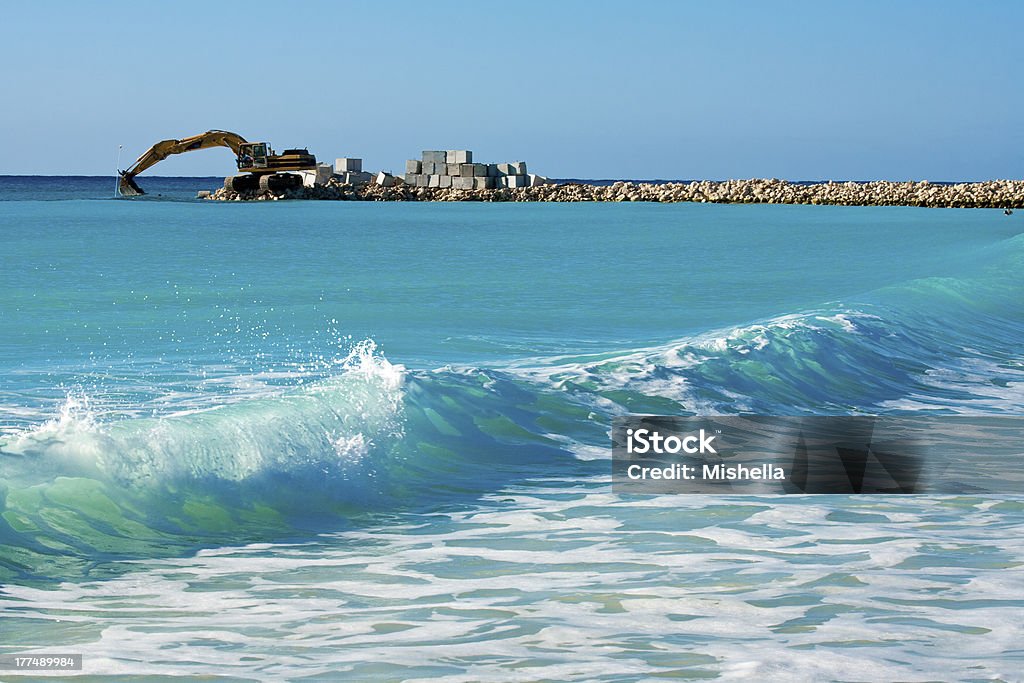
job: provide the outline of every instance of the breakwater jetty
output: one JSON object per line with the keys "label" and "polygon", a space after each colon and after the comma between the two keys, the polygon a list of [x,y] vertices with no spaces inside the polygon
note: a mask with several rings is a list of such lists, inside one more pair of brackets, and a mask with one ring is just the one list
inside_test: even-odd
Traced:
{"label": "breakwater jetty", "polygon": [[661,183],[619,182],[609,185],[599,185],[580,182],[539,184],[533,186],[462,189],[454,187],[433,187],[408,184],[398,177],[378,176],[379,182],[353,184],[335,176],[322,185],[292,189],[278,194],[267,192],[236,193],[222,188],[208,196],[214,200],[267,200],[300,199],[371,201],[598,202],[663,202],[802,204],[865,206],[908,206],[946,208],[1024,208],[1024,180],[996,180],[972,183],[938,184],[926,181],[894,182],[889,181],[796,183],[776,179],[676,182]]}
{"label": "breakwater jetty", "polygon": [[982,208],[1024,208],[1024,180],[1000,180],[954,184],[923,181],[895,182],[890,181],[801,183],[775,179],[673,182],[554,182],[541,175],[527,172],[527,162],[475,163],[472,150],[424,150],[419,159],[406,160],[404,175],[364,172],[362,158],[346,157],[336,159],[335,165],[317,164],[315,169],[298,171],[302,184],[284,183],[282,189],[237,189],[237,183],[225,182],[225,187],[214,192],[201,192],[200,197],[230,201],[300,199],[363,201],[578,202],[743,203]]}

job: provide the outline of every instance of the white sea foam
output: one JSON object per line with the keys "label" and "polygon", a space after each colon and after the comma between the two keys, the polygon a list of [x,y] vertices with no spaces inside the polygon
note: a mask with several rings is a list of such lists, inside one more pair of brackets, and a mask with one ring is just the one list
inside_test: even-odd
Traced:
{"label": "white sea foam", "polygon": [[1019,513],[994,499],[933,496],[879,500],[850,497],[773,499],[662,496],[623,499],[598,480],[507,489],[476,505],[434,515],[413,515],[300,544],[261,544],[204,551],[195,557],[135,562],[133,572],[116,579],[64,584],[52,591],[12,585],[4,591],[11,629],[29,618],[38,643],[54,641],[72,624],[87,674],[210,675],[283,679],[304,676],[466,681],[538,679],[585,680],[712,675],[727,680],[843,680],[854,670],[858,680],[940,680],[1009,677],[1021,665],[1018,644],[1024,636],[1015,597],[1024,589],[1024,543]]}

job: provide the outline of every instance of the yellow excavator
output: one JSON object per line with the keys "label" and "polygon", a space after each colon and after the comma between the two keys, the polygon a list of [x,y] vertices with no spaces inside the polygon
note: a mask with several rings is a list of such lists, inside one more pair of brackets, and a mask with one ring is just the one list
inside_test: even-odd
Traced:
{"label": "yellow excavator", "polygon": [[220,130],[211,130],[201,134],[181,139],[171,139],[158,142],[141,155],[129,169],[118,171],[120,176],[118,187],[120,195],[129,197],[146,194],[134,180],[136,176],[169,156],[186,152],[213,147],[228,147],[235,153],[237,169],[245,173],[225,178],[225,188],[238,192],[263,191],[279,192],[302,186],[302,177],[286,172],[316,169],[316,158],[305,149],[287,149],[281,154],[275,154],[268,142],[248,142],[238,134]]}

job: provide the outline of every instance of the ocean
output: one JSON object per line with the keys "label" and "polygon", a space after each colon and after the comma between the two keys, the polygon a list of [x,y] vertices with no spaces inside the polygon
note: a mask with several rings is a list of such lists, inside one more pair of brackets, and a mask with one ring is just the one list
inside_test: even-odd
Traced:
{"label": "ocean", "polygon": [[114,199],[114,178],[1,177],[0,196],[0,654],[81,653],[86,677],[225,676],[237,680],[639,680],[659,678],[738,680],[1019,680],[1024,667],[1024,499],[1009,495],[815,496],[624,495],[611,489],[610,421],[622,415],[1021,415],[1024,403],[1024,223],[994,210],[769,205],[534,203],[207,202],[193,199],[219,179],[142,178],[145,198]]}

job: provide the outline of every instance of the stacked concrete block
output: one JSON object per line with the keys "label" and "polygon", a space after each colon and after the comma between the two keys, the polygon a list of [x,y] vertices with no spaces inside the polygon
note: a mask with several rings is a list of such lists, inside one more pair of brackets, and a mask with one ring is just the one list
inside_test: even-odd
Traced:
{"label": "stacked concrete block", "polygon": [[523,175],[527,175],[527,169],[526,162],[516,162],[497,164],[497,173],[502,176]]}
{"label": "stacked concrete block", "polygon": [[346,172],[362,172],[362,159],[358,158],[337,158],[335,162],[335,172],[340,175]]}
{"label": "stacked concrete block", "polygon": [[396,178],[390,174],[382,171],[377,174],[375,179],[375,183],[380,186],[385,187],[390,187],[396,184]]}
{"label": "stacked concrete block", "polygon": [[365,185],[374,181],[375,176],[369,172],[357,171],[355,172],[346,172],[337,174],[343,184],[356,185]]}
{"label": "stacked concrete block", "polygon": [[324,186],[330,180],[334,173],[332,165],[327,164],[317,164],[316,169],[305,170],[294,172],[302,178],[304,187],[311,187]]}
{"label": "stacked concrete block", "polygon": [[411,187],[450,188],[462,190],[491,189],[499,187],[519,188],[542,184],[547,181],[539,176],[527,174],[526,162],[515,162],[499,164],[474,163],[472,152],[468,150],[424,150],[420,160],[407,160],[406,165],[405,183]]}
{"label": "stacked concrete block", "polygon": [[330,180],[334,173],[334,168],[329,164],[317,164],[315,175],[316,173],[315,185],[325,185]]}
{"label": "stacked concrete block", "polygon": [[524,175],[507,175],[500,178],[504,187],[513,188],[517,188],[526,187],[528,184],[528,178]]}

